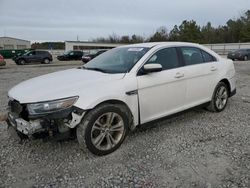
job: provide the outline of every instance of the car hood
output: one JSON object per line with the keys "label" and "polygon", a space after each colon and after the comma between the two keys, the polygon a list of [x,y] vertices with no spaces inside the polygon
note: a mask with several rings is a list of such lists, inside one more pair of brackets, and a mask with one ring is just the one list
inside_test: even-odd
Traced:
{"label": "car hood", "polygon": [[61,71],[37,77],[23,82],[17,85],[11,89],[8,93],[8,95],[11,99],[15,99],[21,103],[31,103],[58,99],[65,98],[73,96],[78,96],[81,90],[86,90],[86,92],[91,92],[88,90],[94,87],[95,91],[97,86],[99,91],[106,83],[121,79],[124,77],[124,74],[108,74],[90,70],[78,69],[68,69],[70,70]]}

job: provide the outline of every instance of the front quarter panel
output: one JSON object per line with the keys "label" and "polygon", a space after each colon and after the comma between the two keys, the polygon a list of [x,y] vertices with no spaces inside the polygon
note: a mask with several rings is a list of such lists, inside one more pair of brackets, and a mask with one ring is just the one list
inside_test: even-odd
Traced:
{"label": "front quarter panel", "polygon": [[119,101],[125,103],[131,112],[133,116],[134,120],[134,125],[137,125],[139,121],[138,120],[138,101],[137,94],[131,95],[129,95],[125,94],[129,91],[133,91],[136,90],[137,92],[137,83],[135,77],[131,76],[132,75],[128,75],[123,78],[124,79],[116,80],[100,84],[94,85],[86,89],[79,92],[79,98],[77,102],[73,105],[84,110],[90,110],[94,108],[100,104],[107,101]]}

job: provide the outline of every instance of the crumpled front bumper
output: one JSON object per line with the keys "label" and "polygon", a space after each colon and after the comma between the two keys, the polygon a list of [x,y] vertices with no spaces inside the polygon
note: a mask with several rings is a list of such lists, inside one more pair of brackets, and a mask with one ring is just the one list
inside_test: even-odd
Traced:
{"label": "crumpled front bumper", "polygon": [[27,135],[31,135],[37,132],[45,131],[44,130],[42,126],[42,120],[38,119],[33,121],[29,121],[29,122],[19,117],[16,117],[14,114],[10,113],[8,115],[7,121],[8,125],[12,127],[23,134]]}

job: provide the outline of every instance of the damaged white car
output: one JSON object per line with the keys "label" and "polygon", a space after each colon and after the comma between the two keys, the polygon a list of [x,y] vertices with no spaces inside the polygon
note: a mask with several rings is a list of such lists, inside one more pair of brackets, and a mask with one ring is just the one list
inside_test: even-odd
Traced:
{"label": "damaged white car", "polygon": [[28,80],[19,84],[10,90],[8,94],[9,100],[9,110],[7,122],[11,133],[15,132],[22,138],[29,138],[45,136],[51,136],[59,139],[67,137],[77,138],[81,147],[86,147],[93,153],[97,155],[103,155],[111,153],[121,145],[130,130],[141,124],[149,123],[153,121],[205,103],[210,111],[219,112],[226,107],[229,97],[236,94],[234,65],[231,60],[224,59],[212,51],[198,44],[175,42],[166,42],[164,43],[147,43],[124,46],[113,49],[99,56],[83,66],[78,68],[53,73]]}

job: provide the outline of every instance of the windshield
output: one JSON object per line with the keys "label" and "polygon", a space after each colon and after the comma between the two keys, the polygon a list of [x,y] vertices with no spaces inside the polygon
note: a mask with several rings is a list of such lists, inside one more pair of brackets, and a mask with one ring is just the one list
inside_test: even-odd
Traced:
{"label": "windshield", "polygon": [[[24,55],[28,55],[33,51],[29,51],[23,54]],[[20,52],[20,54],[21,54],[21,53]]]}
{"label": "windshield", "polygon": [[149,49],[150,48],[136,47],[123,47],[119,48],[115,48],[106,52],[95,58],[83,66],[83,68],[95,70],[104,72],[109,73],[124,73],[129,72],[132,68],[144,55]]}

